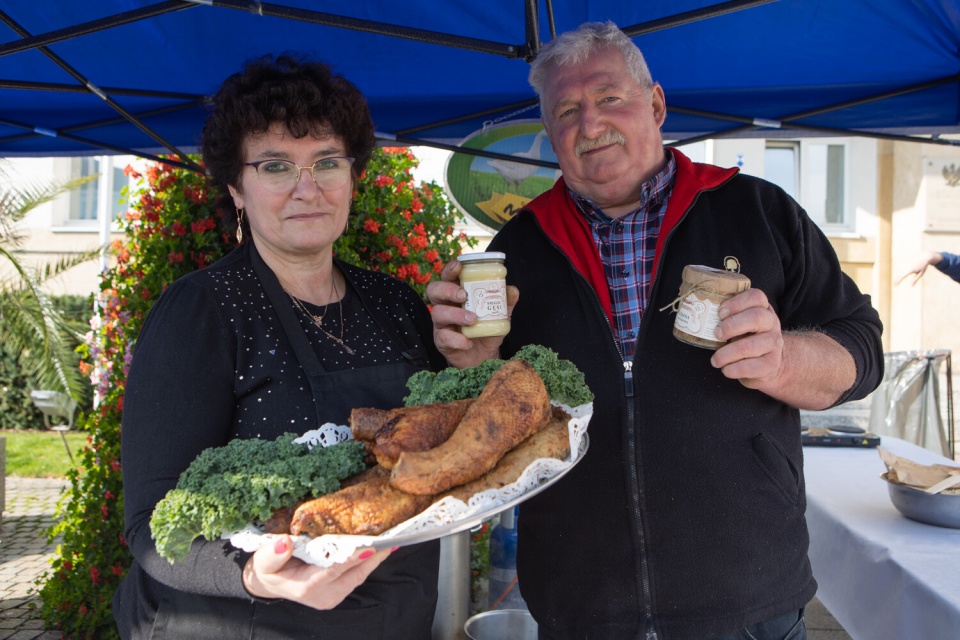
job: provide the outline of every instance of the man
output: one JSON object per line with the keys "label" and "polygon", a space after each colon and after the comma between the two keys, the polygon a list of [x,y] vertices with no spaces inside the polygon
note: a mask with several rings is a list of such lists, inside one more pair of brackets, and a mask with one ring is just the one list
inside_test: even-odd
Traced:
{"label": "man", "polygon": [[[452,366],[466,367],[491,357],[508,357],[526,343],[544,344],[578,365],[596,396],[586,457],[555,486],[522,504],[519,519],[518,573],[522,594],[539,625],[541,638],[658,639],[805,638],[801,611],[817,590],[809,564],[798,408],[820,409],[869,394],[882,377],[881,324],[867,297],[842,272],[828,241],[794,201],[773,185],[730,169],[692,163],[676,150],[663,148],[660,127],[667,115],[663,89],[651,79],[640,51],[611,23],[586,24],[546,45],[531,67],[530,81],[540,97],[543,124],[559,160],[564,177],[503,227],[488,249],[506,252],[513,328],[507,338],[466,339],[458,330],[476,318],[458,307],[465,297],[457,282],[459,263],[452,261],[427,289],[434,306],[434,340]],[[754,287],[721,304],[716,339],[730,342],[713,353],[675,339],[670,306],[678,293],[685,264],[721,267],[736,259]]]}

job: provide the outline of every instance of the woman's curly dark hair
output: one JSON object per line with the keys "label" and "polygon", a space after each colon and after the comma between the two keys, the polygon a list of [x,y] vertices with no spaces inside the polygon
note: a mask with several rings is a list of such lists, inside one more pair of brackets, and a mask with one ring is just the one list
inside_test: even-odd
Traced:
{"label": "woman's curly dark hair", "polygon": [[277,56],[266,55],[247,62],[241,72],[228,76],[213,99],[213,108],[205,123],[202,134],[202,156],[208,175],[224,200],[223,204],[229,211],[232,205],[226,185],[238,186],[244,163],[243,144],[248,136],[265,133],[273,123],[280,123],[296,138],[312,135],[323,137],[335,134],[344,142],[347,154],[355,158],[352,168],[354,179],[362,174],[376,145],[375,131],[366,99],[354,85],[321,62],[308,60],[290,53]]}

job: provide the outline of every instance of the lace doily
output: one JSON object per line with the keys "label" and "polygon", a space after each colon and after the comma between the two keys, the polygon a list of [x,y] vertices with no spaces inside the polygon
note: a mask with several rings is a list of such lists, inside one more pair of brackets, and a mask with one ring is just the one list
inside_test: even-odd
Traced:
{"label": "lace doily", "polygon": [[[543,490],[558,480],[584,456],[588,447],[587,428],[593,409],[592,403],[572,408],[556,403],[572,416],[568,423],[571,455],[566,461],[543,457],[529,464],[517,481],[498,489],[489,489],[473,495],[466,503],[449,496],[435,503],[416,516],[377,536],[337,535],[326,535],[315,538],[306,535],[292,536],[294,543],[294,556],[308,563],[324,567],[345,561],[360,547],[389,548],[424,542],[472,528]],[[317,429],[305,433],[294,442],[326,447],[353,438],[348,427],[327,423]],[[252,553],[265,544],[272,544],[278,535],[264,533],[262,529],[252,524],[242,530],[223,534],[236,547]]]}

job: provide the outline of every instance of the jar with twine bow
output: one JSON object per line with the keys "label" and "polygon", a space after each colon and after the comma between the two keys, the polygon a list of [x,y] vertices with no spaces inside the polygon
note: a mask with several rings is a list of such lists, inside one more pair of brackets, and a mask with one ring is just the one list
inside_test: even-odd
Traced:
{"label": "jar with twine bow", "polygon": [[[676,314],[673,330],[673,335],[682,342],[715,351],[727,342],[718,340],[715,335],[715,330],[720,321],[718,314],[719,305],[725,300],[750,288],[751,284],[750,279],[734,270],[722,270],[700,265],[688,265],[683,268],[681,286],[678,295],[671,304],[661,308],[661,311],[671,308]],[[727,258],[724,262],[739,270],[739,262],[734,258]]]}

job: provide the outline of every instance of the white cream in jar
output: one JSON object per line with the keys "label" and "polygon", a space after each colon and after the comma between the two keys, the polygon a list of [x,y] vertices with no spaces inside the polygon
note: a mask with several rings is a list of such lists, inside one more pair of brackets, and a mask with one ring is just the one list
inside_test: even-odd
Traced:
{"label": "white cream in jar", "polygon": [[507,312],[506,279],[507,270],[504,264],[505,254],[501,252],[482,252],[462,255],[458,258],[461,264],[460,283],[467,293],[463,308],[476,314],[478,319],[473,325],[461,327],[462,334],[469,338],[477,338],[506,335],[510,329],[510,320]]}

